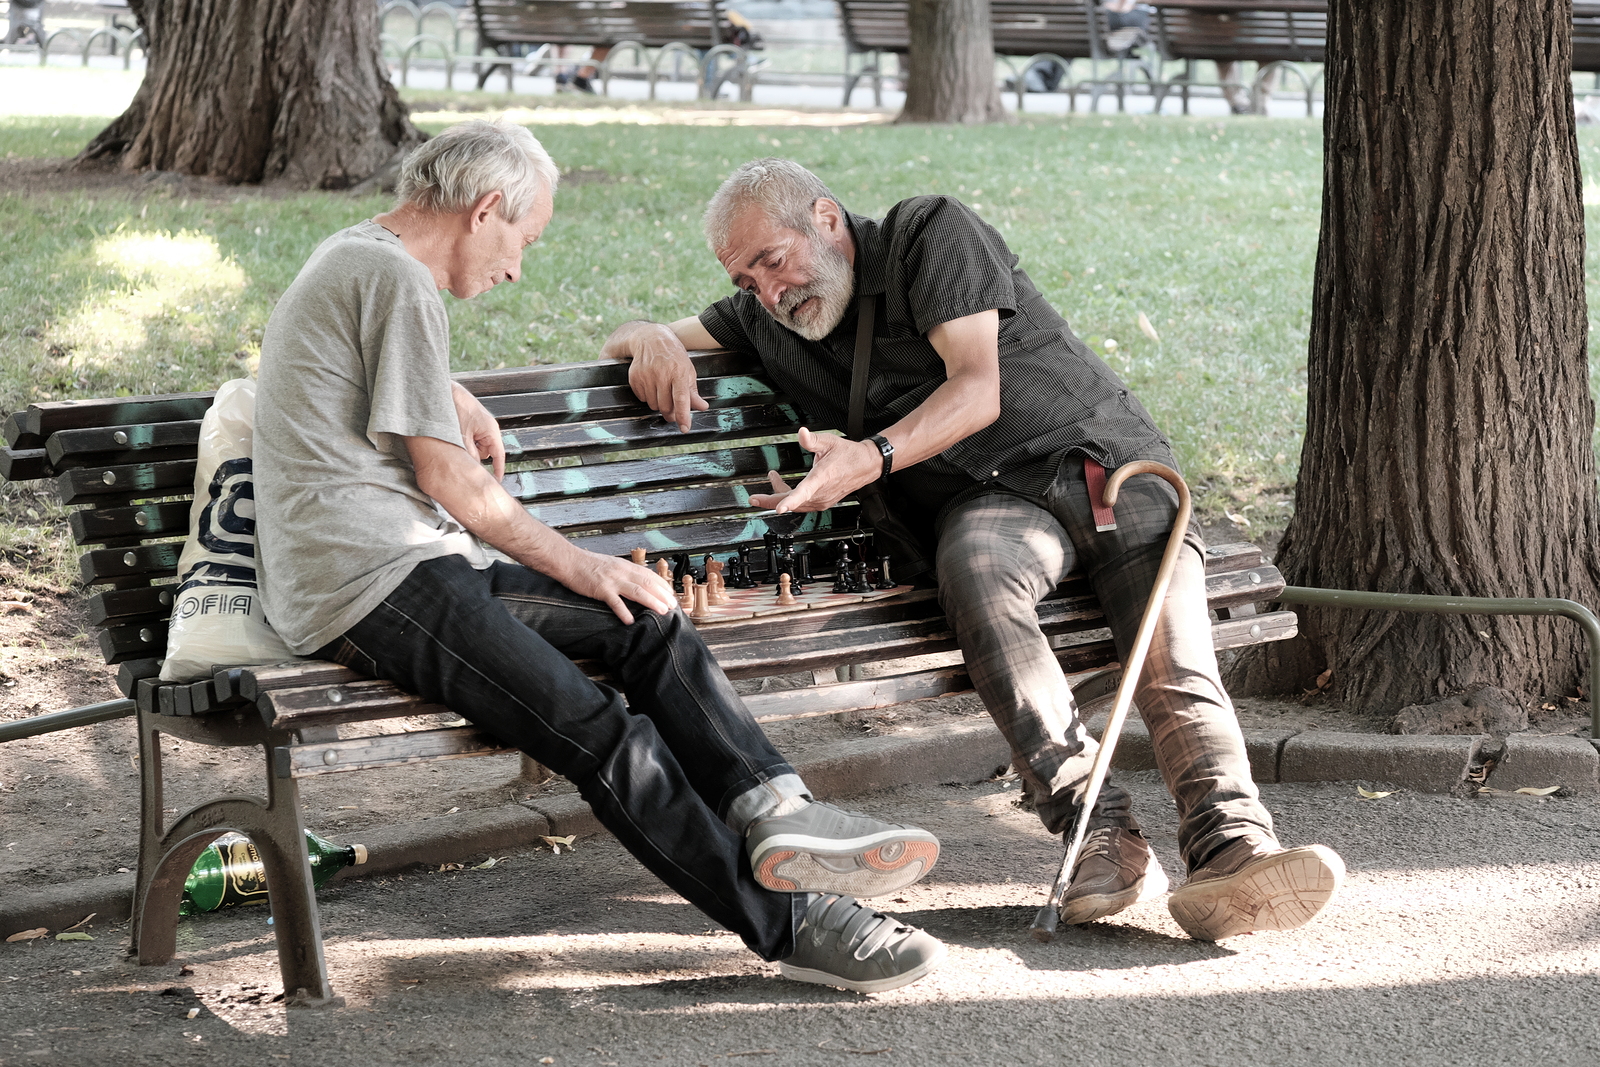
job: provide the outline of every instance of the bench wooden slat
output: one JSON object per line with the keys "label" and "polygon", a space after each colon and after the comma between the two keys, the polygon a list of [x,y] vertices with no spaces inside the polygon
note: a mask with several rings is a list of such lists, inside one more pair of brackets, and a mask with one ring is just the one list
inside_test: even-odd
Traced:
{"label": "bench wooden slat", "polygon": [[46,440],[39,435],[27,432],[24,428],[25,410],[9,413],[0,429],[8,445],[13,449],[22,450],[43,449]]}
{"label": "bench wooden slat", "polygon": [[117,687],[124,696],[130,698],[135,695],[137,683],[141,680],[154,679],[158,676],[161,668],[161,660],[157,658],[137,658],[123,661],[119,666],[117,676]]}
{"label": "bench wooden slat", "polygon": [[[638,400],[626,384],[550,392],[532,392],[496,395],[481,398],[485,408],[506,428],[537,423],[544,424],[590,419],[604,415],[647,415],[652,410]],[[780,396],[772,384],[757,376],[742,374],[700,380],[700,392],[713,408],[773,402]]]}
{"label": "bench wooden slat", "polygon": [[466,758],[511,751],[489,734],[474,727],[448,728],[278,747],[274,751],[274,772],[278,778],[303,778],[341,772],[399,766],[411,763],[456,758]]}
{"label": "bench wooden slat", "polygon": [[214,392],[198,392],[173,395],[42,402],[28,406],[20,422],[23,432],[45,437],[60,431],[89,427],[130,425],[181,420],[199,420],[210,407]]}
{"label": "bench wooden slat", "polygon": [[[593,498],[530,505],[526,509],[528,513],[551,527],[563,530],[576,527],[604,531],[614,528],[633,528],[653,522],[652,516],[667,514],[689,518],[723,517],[762,510],[749,503],[750,487],[740,484],[683,489],[668,489],[655,492]],[[754,487],[756,492],[770,492],[770,487],[763,483]]]}
{"label": "bench wooden slat", "polygon": [[143,496],[190,494],[198,461],[190,459],[102,467],[94,466],[72,469],[62,472],[57,480],[57,489],[64,504],[135,498]]}
{"label": "bench wooden slat", "polygon": [[129,578],[153,579],[174,575],[183,546],[180,542],[167,542],[124,548],[94,549],[80,557],[80,571],[83,582],[89,585]]}
{"label": "bench wooden slat", "polygon": [[[452,379],[481,399],[493,396],[544,391],[607,388],[627,385],[630,362],[626,360],[596,360],[587,362],[552,364],[526,367],[452,373]],[[755,357],[728,350],[691,351],[690,358],[698,377],[705,378],[760,372],[762,366]]]}
{"label": "bench wooden slat", "polygon": [[[739,544],[751,541],[760,541],[770,529],[767,518],[725,519],[677,525],[654,525],[633,530],[570,536],[570,540],[578,546],[598,553],[621,556],[628,555],[634,547],[644,547],[651,556],[681,552],[694,554],[729,551]],[[806,514],[797,525],[784,531],[800,538],[855,528],[857,507],[846,503],[826,512]]]}
{"label": "bench wooden slat", "polygon": [[507,430],[503,435],[508,460],[589,454],[644,448],[656,445],[679,445],[789,433],[799,428],[799,415],[793,406],[783,402],[750,406],[735,406],[696,413],[688,434],[656,414]]}
{"label": "bench wooden slat", "polygon": [[809,468],[807,455],[794,444],[769,444],[613,462],[522,471],[506,475],[502,483],[510,494],[524,501],[557,497],[577,497],[612,492],[764,478],[769,470],[797,473]]}
{"label": "bench wooden slat", "polygon": [[373,718],[448,713],[449,709],[429,703],[422,698],[406,692],[388,681],[363,679],[339,684],[318,684],[293,688],[281,688],[258,694],[255,701],[265,724],[280,729],[296,729],[303,725],[362,721]]}
{"label": "bench wooden slat", "polygon": [[89,617],[92,625],[101,626],[108,624],[127,625],[133,622],[160,618],[170,611],[176,587],[171,585],[121,590],[107,590],[89,599]]}
{"label": "bench wooden slat", "polygon": [[105,627],[99,633],[99,646],[107,664],[115,665],[130,660],[153,658],[163,656],[166,650],[168,626],[166,620],[145,622],[137,624]]}
{"label": "bench wooden slat", "polygon": [[29,481],[45,478],[54,473],[45,450],[41,448],[25,449],[7,447],[0,450],[0,477],[8,481]]}
{"label": "bench wooden slat", "polygon": [[199,419],[101,427],[90,427],[56,432],[49,437],[46,450],[52,464],[59,470],[75,465],[99,465],[108,466],[167,458],[188,458],[180,454],[186,450],[191,456],[198,444],[201,424]]}
{"label": "bench wooden slat", "polygon": [[69,524],[77,544],[84,545],[117,540],[188,536],[191,501],[183,500],[118,507],[106,506],[74,510],[69,516]]}

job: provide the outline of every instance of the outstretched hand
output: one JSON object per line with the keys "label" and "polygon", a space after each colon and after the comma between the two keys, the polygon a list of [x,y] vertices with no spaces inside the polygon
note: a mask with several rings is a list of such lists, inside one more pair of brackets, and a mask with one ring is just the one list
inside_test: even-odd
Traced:
{"label": "outstretched hand", "polygon": [[876,480],[882,472],[882,456],[870,442],[854,442],[842,437],[814,433],[802,426],[797,438],[801,447],[815,456],[812,468],[797,486],[792,487],[775,471],[768,471],[773,493],[751,495],[751,503],[757,507],[773,509],[781,513],[823,511],[834,506],[850,493]]}
{"label": "outstretched hand", "polygon": [[639,399],[687,433],[691,429],[693,412],[707,410],[709,404],[698,392],[696,371],[684,345],[669,327],[648,323],[634,323],[627,341],[632,357],[629,369],[629,385]]}

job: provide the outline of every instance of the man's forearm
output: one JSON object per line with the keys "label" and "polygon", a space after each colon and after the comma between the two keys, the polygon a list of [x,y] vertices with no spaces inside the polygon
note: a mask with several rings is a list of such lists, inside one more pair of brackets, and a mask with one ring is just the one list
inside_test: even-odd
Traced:
{"label": "man's forearm", "polygon": [[937,455],[988,426],[998,417],[997,389],[986,379],[959,377],[945,382],[904,418],[886,429],[883,434],[894,446],[894,470],[903,469]]}

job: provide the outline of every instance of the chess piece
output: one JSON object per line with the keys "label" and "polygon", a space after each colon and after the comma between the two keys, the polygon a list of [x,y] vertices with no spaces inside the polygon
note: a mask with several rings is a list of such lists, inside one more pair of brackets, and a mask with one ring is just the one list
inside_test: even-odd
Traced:
{"label": "chess piece", "polygon": [[778,578],[778,593],[777,604],[784,606],[795,605],[799,603],[793,592],[791,577],[787,574],[780,574]]}
{"label": "chess piece", "polygon": [[719,569],[710,573],[708,577],[708,602],[712,605],[720,606],[730,603],[731,599],[726,592],[725,584],[719,565]]}
{"label": "chess piece", "polygon": [[880,591],[895,588],[895,583],[891,576],[891,558],[888,554],[879,557],[878,579],[874,584],[875,588]]}
{"label": "chess piece", "polygon": [[631,550],[631,559],[634,564],[643,566],[646,562],[646,549],[643,547],[636,547]]}
{"label": "chess piece", "polygon": [[672,560],[673,564],[672,577],[675,585],[681,586],[684,576],[693,574],[688,553],[678,553],[673,555]]}
{"label": "chess piece", "polygon": [[776,555],[777,535],[770,531],[763,534],[763,541],[765,549],[766,572],[764,578],[767,583],[776,583],[777,574],[776,563]]}
{"label": "chess piece", "polygon": [[711,614],[709,607],[709,595],[707,586],[702,584],[693,587],[693,608],[690,618],[699,619],[709,618]]}
{"label": "chess piece", "polygon": [[694,605],[694,598],[695,580],[692,574],[685,574],[681,580],[682,592],[678,598],[681,607],[687,611],[692,609]]}
{"label": "chess piece", "polygon": [[795,553],[795,568],[793,573],[797,581],[806,583],[816,580],[812,570],[812,552],[809,547],[805,547]]}
{"label": "chess piece", "polygon": [[758,583],[751,577],[748,559],[741,555],[731,561],[728,584],[733,588],[740,589],[749,589],[757,587]]}
{"label": "chess piece", "polygon": [[674,583],[670,567],[666,558],[664,557],[658,559],[655,565],[655,570],[658,575],[670,585]]}
{"label": "chess piece", "polygon": [[705,566],[708,582],[712,573],[720,575],[724,572],[725,564],[711,555],[707,553]]}
{"label": "chess piece", "polygon": [[854,565],[851,593],[863,594],[871,592],[873,588],[870,565],[864,560],[860,560]]}

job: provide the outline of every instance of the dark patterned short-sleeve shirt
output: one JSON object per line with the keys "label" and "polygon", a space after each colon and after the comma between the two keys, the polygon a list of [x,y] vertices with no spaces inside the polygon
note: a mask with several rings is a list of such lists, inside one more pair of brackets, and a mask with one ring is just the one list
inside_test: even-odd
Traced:
{"label": "dark patterned short-sleeve shirt", "polygon": [[[855,292],[878,298],[865,420],[866,433],[878,433],[908,415],[946,380],[945,365],[925,335],[939,324],[992,309],[999,310],[1000,414],[995,422],[922,463],[894,473],[894,485],[934,512],[955,496],[985,483],[1043,497],[1063,456],[1082,453],[1111,468],[1138,458],[1173,463],[1169,445],[1147,412],[1106,363],[1084,344],[1032,283],[999,233],[958,199],[931,194],[901,201],[880,221],[846,213],[855,242]],[[802,407],[812,428],[845,429],[857,319],[855,304],[831,334],[813,343],[774,321],[752,293],[739,292],[706,308],[699,320],[721,345],[758,355],[775,383]]]}

